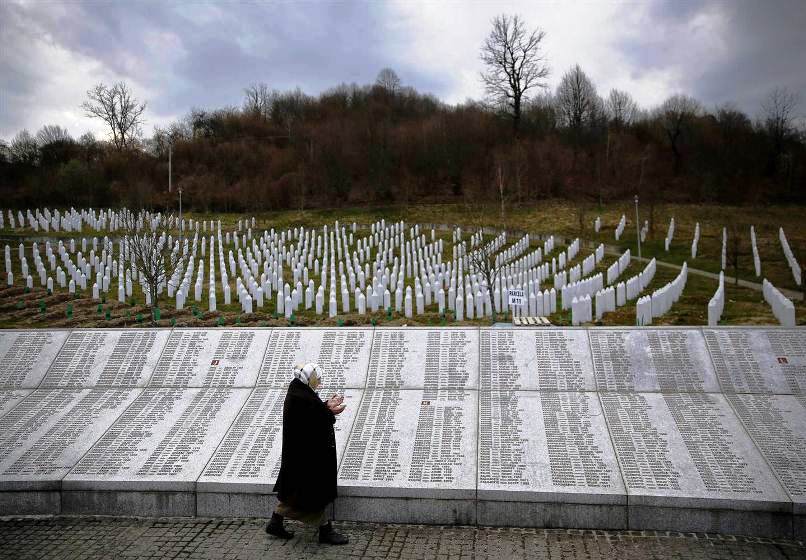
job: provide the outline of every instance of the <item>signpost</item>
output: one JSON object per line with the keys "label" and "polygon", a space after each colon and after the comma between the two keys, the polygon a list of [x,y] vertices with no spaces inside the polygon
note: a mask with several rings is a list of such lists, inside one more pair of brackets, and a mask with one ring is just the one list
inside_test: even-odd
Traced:
{"label": "signpost", "polygon": [[521,289],[508,289],[508,303],[510,307],[516,306],[520,307],[526,304],[525,290]]}

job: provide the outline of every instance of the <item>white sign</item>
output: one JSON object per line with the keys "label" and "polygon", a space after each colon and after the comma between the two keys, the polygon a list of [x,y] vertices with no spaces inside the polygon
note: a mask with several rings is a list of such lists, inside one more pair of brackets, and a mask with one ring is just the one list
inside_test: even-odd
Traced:
{"label": "white sign", "polygon": [[509,306],[522,306],[526,304],[525,291],[521,289],[508,289],[508,302]]}

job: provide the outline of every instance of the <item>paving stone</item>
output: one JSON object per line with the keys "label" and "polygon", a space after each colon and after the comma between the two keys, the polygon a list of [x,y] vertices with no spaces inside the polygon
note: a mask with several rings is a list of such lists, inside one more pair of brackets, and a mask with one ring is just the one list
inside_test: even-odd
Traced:
{"label": "paving stone", "polygon": [[173,558],[208,560],[247,560],[271,558],[343,559],[348,558],[409,559],[428,558],[460,560],[473,558],[505,560],[555,558],[595,560],[609,558],[630,559],[806,559],[806,545],[801,541],[695,533],[561,529],[541,529],[404,525],[336,522],[335,526],[350,537],[350,545],[339,547],[318,545],[315,528],[288,522],[298,534],[290,541],[275,540],[264,533],[265,519],[66,517],[27,517],[23,518],[0,518],[0,559],[28,560],[164,559]]}

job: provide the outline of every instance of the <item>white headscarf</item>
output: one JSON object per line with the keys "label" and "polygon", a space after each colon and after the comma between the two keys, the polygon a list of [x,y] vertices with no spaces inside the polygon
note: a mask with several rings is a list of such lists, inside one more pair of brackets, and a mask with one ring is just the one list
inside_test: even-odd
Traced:
{"label": "white headscarf", "polygon": [[307,363],[303,365],[298,364],[293,367],[293,376],[307,385],[309,385],[312,378],[315,377],[321,382],[323,375],[323,370],[318,364],[312,363]]}

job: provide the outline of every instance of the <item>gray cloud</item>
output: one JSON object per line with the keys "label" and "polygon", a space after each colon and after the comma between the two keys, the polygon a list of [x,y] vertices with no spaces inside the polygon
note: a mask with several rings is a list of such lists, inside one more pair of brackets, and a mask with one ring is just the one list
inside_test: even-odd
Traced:
{"label": "gray cloud", "polygon": [[[477,64],[477,50],[466,52],[467,67],[426,67],[408,52],[418,33],[417,27],[400,25],[390,4],[360,2],[291,3],[40,2],[22,4],[0,1],[0,136],[8,137],[23,127],[35,129],[48,122],[89,127],[77,108],[86,90],[99,80],[125,79],[148,100],[151,124],[184,115],[191,107],[217,107],[240,104],[244,87],[260,80],[279,90],[299,87],[312,95],[343,82],[371,83],[380,68],[391,65],[401,76],[404,83],[441,97],[457,91],[461,73]],[[632,75],[644,75],[652,71],[672,72],[679,77],[673,86],[700,99],[707,106],[731,100],[753,115],[770,88],[783,85],[806,94],[806,6],[802,0],[778,0],[774,2],[700,0],[689,2],[654,2],[649,10],[646,25],[626,39],[613,38]],[[445,32],[457,36],[457,44],[479,45],[484,36],[468,38],[460,25],[445,21]],[[501,7],[501,11],[518,12],[517,7]]]}
{"label": "gray cloud", "polygon": [[[751,114],[757,112],[761,102],[771,89],[778,86],[785,86],[806,96],[806,4],[801,0],[793,0],[770,2],[759,2],[748,0],[737,1],[722,4],[729,22],[726,42],[731,47],[721,63],[710,68],[704,79],[692,85],[692,93],[701,99],[715,103],[733,100]],[[801,106],[802,111],[806,112],[806,106]]]}
{"label": "gray cloud", "polygon": [[[752,116],[758,113],[761,102],[774,87],[783,86],[806,96],[806,4],[801,0],[779,0],[764,2],[753,0],[698,0],[689,2],[657,2],[652,9],[650,26],[639,38],[620,42],[620,47],[626,54],[635,72],[653,70],[676,69],[681,79],[677,90],[696,97],[709,107],[731,101]],[[716,32],[705,25],[697,25],[702,21],[713,23]]]}

